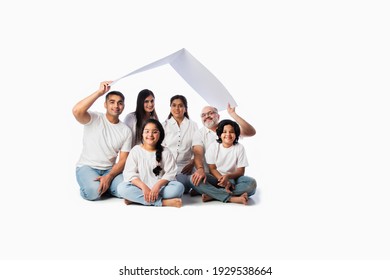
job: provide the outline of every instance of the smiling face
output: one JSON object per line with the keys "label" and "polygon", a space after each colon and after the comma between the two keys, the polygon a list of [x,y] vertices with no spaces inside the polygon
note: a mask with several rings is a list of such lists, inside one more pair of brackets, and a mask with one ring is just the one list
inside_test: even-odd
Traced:
{"label": "smiling face", "polygon": [[219,115],[216,111],[216,109],[210,106],[207,106],[202,109],[201,116],[202,122],[206,128],[207,127],[209,129],[216,129],[217,126],[219,121]]}
{"label": "smiling face", "polygon": [[143,135],[143,144],[147,146],[148,147],[156,147],[156,145],[158,141],[160,138],[160,132],[157,126],[153,123],[147,123],[144,128],[142,135]]}
{"label": "smiling face", "polygon": [[223,130],[220,137],[221,137],[222,143],[224,147],[229,147],[233,145],[236,138],[236,134],[233,126],[228,124],[223,127]]}
{"label": "smiling face", "polygon": [[170,111],[173,117],[177,120],[182,120],[186,111],[185,105],[181,99],[174,99],[171,103],[170,107]]}
{"label": "smiling face", "polygon": [[124,107],[124,102],[123,100],[119,95],[111,94],[107,99],[104,104],[105,109],[106,107],[107,112],[107,116],[112,118],[115,119],[119,118],[119,115],[123,112],[125,105]]}
{"label": "smiling face", "polygon": [[150,113],[154,110],[155,106],[155,101],[153,96],[151,95],[149,95],[149,96],[145,98],[144,103],[144,110],[146,113]]}

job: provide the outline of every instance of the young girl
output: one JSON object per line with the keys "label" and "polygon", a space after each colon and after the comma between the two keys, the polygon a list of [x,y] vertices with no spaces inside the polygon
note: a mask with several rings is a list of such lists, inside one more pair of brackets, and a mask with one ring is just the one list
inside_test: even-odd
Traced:
{"label": "young girl", "polygon": [[245,168],[248,164],[244,146],[237,142],[240,135],[240,128],[238,124],[231,120],[222,120],[218,125],[216,132],[218,137],[217,142],[213,143],[207,150],[205,156],[206,161],[209,167],[211,176],[207,175],[207,184],[201,184],[196,188],[202,192],[202,199],[204,202],[215,199],[224,202],[228,202],[241,203],[246,205],[248,201],[248,197],[254,194],[256,189],[256,181],[252,178],[245,176]]}
{"label": "young girl", "polygon": [[141,143],[142,137],[142,128],[145,121],[151,118],[158,120],[157,114],[155,110],[155,97],[153,92],[148,89],[144,89],[139,92],[137,99],[137,103],[135,111],[126,115],[124,122],[132,131],[132,148],[136,145]]}
{"label": "young girl", "polygon": [[126,204],[136,203],[145,205],[160,206],[167,206],[182,207],[182,202],[181,198],[184,191],[183,184],[175,180],[177,166],[173,157],[169,149],[165,149],[161,144],[165,138],[164,130],[160,122],[154,119],[147,120],[142,128],[142,139],[141,144],[134,146],[127,159],[123,173],[124,181],[118,187],[118,194],[125,199]]}

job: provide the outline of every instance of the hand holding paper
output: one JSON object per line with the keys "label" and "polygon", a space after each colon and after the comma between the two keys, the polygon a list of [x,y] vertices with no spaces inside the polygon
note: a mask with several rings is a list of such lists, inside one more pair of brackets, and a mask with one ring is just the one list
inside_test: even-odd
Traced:
{"label": "hand holding paper", "polygon": [[110,85],[111,86],[120,80],[126,77],[161,66],[169,63],[177,73],[201,96],[207,101],[210,106],[214,106],[219,110],[226,110],[226,104],[232,104],[233,107],[237,106],[236,102],[227,90],[219,80],[204,66],[184,48],[175,53],[144,66],[124,76],[113,81]]}

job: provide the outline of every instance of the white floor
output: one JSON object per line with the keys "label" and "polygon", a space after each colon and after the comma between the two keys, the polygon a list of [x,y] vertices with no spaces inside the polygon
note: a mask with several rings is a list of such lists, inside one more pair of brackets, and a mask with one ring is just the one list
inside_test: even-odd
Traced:
{"label": "white floor", "polygon": [[[212,207],[221,206],[222,203],[227,205],[222,207],[234,207],[255,206],[260,203],[260,195],[261,191],[260,190],[249,198],[247,205],[238,204],[234,203],[223,203],[213,200],[215,201],[202,202],[200,195],[195,196],[191,196],[188,194],[184,194],[182,198],[182,204],[183,202],[182,208],[193,207]],[[106,198],[92,203],[112,205],[115,204],[122,204],[129,207],[142,207],[144,206],[135,204],[129,205],[125,205],[122,199],[110,198]]]}

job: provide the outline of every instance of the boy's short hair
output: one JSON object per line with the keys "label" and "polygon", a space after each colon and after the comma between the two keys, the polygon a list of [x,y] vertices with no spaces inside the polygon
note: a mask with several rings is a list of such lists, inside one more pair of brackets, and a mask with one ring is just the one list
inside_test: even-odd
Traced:
{"label": "boy's short hair", "polygon": [[216,132],[216,133],[218,137],[217,141],[218,143],[222,143],[221,135],[223,132],[223,130],[224,126],[229,125],[231,125],[233,128],[236,135],[236,137],[233,143],[233,145],[237,144],[238,143],[238,139],[240,135],[240,128],[238,124],[234,121],[227,119],[220,121],[217,127]]}

